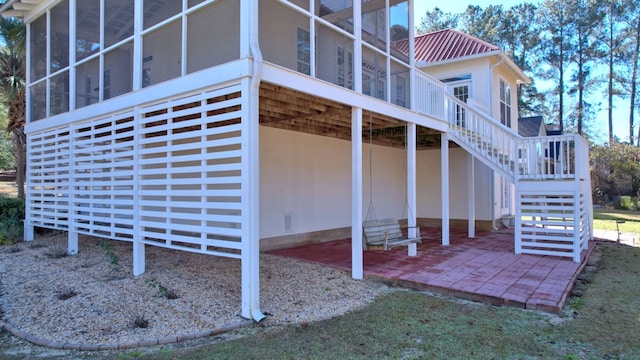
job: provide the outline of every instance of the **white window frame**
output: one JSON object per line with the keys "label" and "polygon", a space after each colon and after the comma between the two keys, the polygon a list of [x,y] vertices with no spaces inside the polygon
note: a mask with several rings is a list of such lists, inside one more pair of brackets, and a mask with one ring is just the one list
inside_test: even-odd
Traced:
{"label": "white window frame", "polygon": [[512,118],[512,88],[510,84],[504,79],[500,77],[498,90],[499,94],[499,104],[500,122],[507,127],[511,128],[513,123]]}
{"label": "white window frame", "polygon": [[[462,74],[462,75],[450,77],[442,80],[441,81],[446,84],[448,92],[459,100],[467,103],[469,98],[472,98],[472,93],[473,89],[472,82],[472,78],[471,74]],[[456,124],[462,127],[466,127],[466,116],[465,109],[459,106],[456,106]],[[457,89],[466,87],[467,89],[466,99],[462,99],[455,93]]]}

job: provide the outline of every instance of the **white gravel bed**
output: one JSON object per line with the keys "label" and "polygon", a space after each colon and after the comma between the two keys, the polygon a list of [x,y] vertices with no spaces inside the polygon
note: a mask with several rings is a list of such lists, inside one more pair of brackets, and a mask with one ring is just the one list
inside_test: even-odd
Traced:
{"label": "white gravel bed", "polygon": [[[80,236],[78,255],[55,258],[48,256],[54,249],[66,249],[66,234],[39,236],[35,241],[0,247],[0,315],[14,327],[45,340],[67,343],[104,345],[127,343],[149,339],[183,335],[221,328],[241,321],[240,312],[241,281],[240,260],[191,253],[146,246],[146,273],[138,277],[132,275],[132,247],[130,243],[109,240],[101,245],[99,238]],[[352,280],[348,273],[320,265],[261,253],[260,259],[261,297],[261,310],[270,316],[262,322],[266,326],[282,326],[331,318],[371,303],[386,288],[377,282]],[[177,299],[167,299],[155,284],[177,293]],[[148,327],[142,328],[135,326],[134,319],[148,319]],[[65,300],[62,295],[74,295]]]}

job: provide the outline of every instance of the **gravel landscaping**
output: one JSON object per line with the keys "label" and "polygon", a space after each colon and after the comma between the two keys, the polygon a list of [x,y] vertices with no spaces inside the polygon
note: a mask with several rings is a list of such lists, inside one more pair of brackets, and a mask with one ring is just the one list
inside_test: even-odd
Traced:
{"label": "gravel landscaping", "polygon": [[[149,339],[186,336],[228,327],[247,320],[240,317],[240,260],[190,253],[147,246],[146,273],[138,277],[132,275],[132,248],[130,243],[80,236],[79,255],[65,256],[66,234],[55,235],[40,235],[34,242],[26,242],[0,248],[0,313],[3,321],[27,334],[48,342],[65,344],[106,345],[139,343]],[[260,323],[264,326],[275,327],[305,323],[337,316],[369,304],[385,290],[384,286],[372,280],[359,281],[351,279],[350,274],[324,266],[266,254],[260,256],[261,274],[261,310],[269,316]]]}

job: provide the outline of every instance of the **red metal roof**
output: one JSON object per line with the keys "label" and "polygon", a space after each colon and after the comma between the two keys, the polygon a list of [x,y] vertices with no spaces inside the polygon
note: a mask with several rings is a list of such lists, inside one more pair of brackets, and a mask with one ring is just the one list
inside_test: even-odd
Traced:
{"label": "red metal roof", "polygon": [[[415,44],[416,62],[423,61],[429,63],[433,63],[465,57],[475,55],[497,51],[499,51],[498,47],[479,39],[454,29],[447,29],[415,37]],[[408,49],[403,49],[409,45],[405,42],[402,44],[395,44],[404,52],[408,53]]]}

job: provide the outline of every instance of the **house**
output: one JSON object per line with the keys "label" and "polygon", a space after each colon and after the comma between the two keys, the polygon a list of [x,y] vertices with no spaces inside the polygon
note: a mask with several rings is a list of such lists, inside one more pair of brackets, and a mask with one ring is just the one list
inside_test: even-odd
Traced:
{"label": "house", "polygon": [[[415,55],[418,68],[439,80],[446,85],[447,92],[459,100],[473,107],[487,116],[493,118],[514,131],[518,131],[518,113],[517,86],[522,83],[527,83],[531,81],[514,62],[496,46],[455,29],[447,29],[415,37]],[[515,212],[515,187],[509,179],[491,170],[490,166],[485,165],[479,160],[475,160],[475,182],[477,189],[488,189],[487,200],[477,199],[475,212],[477,219],[484,220],[485,227],[492,227],[501,220],[510,222]],[[459,107],[457,116],[459,122],[464,122],[465,110]]]}
{"label": "house", "polygon": [[531,137],[548,136],[547,129],[542,116],[532,116],[530,117],[522,117],[518,119],[518,132],[521,136],[526,137]]}
{"label": "house", "polygon": [[[134,275],[145,272],[145,247],[150,246],[235,258],[241,261],[241,316],[258,320],[264,317],[260,311],[259,250],[266,248],[347,236],[352,238],[352,277],[363,278],[362,222],[370,217],[404,219],[409,224],[439,222],[442,245],[449,245],[449,226],[466,223],[472,237],[477,223],[495,221],[495,179],[497,175],[514,185],[515,252],[564,256],[578,261],[591,236],[591,205],[586,142],[577,135],[558,136],[563,163],[552,168],[545,167],[544,137],[521,138],[518,134],[514,106],[509,111],[495,94],[487,102],[473,87],[467,99],[455,81],[443,82],[456,75],[421,62],[414,33],[413,1],[260,0],[113,0],[9,0],[0,6],[3,15],[23,18],[28,30],[27,162],[26,240],[33,239],[34,227],[67,230],[70,253],[79,251],[79,233],[132,243]],[[495,67],[477,74],[503,76],[509,82],[525,78],[499,53],[478,60]],[[494,79],[483,87],[496,94]],[[416,255],[416,245],[410,244],[407,256]],[[472,85],[484,80],[471,73]]]}

